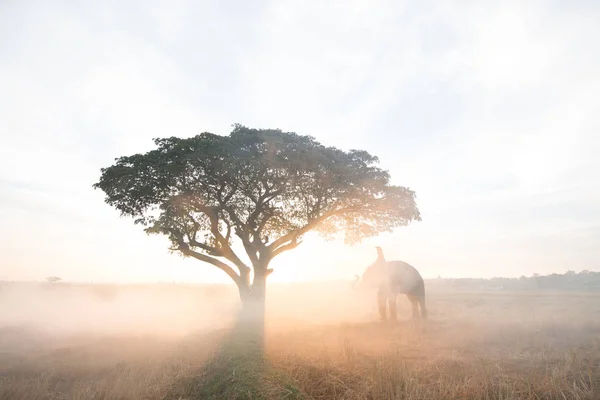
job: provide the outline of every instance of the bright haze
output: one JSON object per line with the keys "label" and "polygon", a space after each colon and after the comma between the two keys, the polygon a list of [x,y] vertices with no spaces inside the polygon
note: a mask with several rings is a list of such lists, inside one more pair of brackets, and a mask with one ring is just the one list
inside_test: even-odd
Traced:
{"label": "bright haze", "polygon": [[151,150],[153,137],[190,136],[206,131],[226,135],[234,122],[255,128],[276,128],[313,136],[325,145],[363,149],[377,155],[396,183],[415,190],[423,221],[352,247],[310,236],[301,247],[276,259],[270,281],[352,278],[375,259],[375,244],[383,247],[388,259],[401,259],[415,265],[425,278],[515,276],[600,268],[600,133],[600,46],[600,4],[596,2],[458,2],[350,1],[322,2],[124,1],[82,2],[4,0],[0,8],[0,280],[40,280],[53,275],[71,281],[106,282],[230,282],[217,268],[169,254],[166,238],[145,236],[141,228],[103,202],[103,194],[91,187],[116,157]]}

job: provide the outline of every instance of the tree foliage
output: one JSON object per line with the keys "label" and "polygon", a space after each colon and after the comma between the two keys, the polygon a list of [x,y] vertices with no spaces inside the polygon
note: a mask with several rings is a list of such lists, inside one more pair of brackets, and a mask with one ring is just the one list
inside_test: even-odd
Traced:
{"label": "tree foliage", "polygon": [[[93,186],[105,192],[107,203],[144,226],[148,234],[164,234],[171,240],[173,250],[212,264],[226,272],[242,289],[250,287],[250,271],[254,269],[254,276],[265,278],[271,271],[267,266],[274,257],[299,245],[304,234],[314,229],[327,239],[343,231],[346,243],[352,244],[420,219],[414,192],[404,187],[391,185],[389,173],[377,167],[378,159],[365,151],[355,150],[346,151],[322,145],[312,137],[274,130],[258,130],[236,125],[229,136],[221,136],[206,132],[190,138],[167,137],[153,140],[158,148],[147,153],[117,158],[114,165],[102,169],[100,180]],[[244,263],[233,250],[233,240],[240,240],[253,268]]]}

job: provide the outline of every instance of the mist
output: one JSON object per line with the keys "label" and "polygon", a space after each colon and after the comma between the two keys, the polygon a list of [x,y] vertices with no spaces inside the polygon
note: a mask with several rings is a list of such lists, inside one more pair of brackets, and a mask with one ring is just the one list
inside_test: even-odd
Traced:
{"label": "mist", "polygon": [[[355,292],[351,281],[342,281],[268,284],[263,357],[288,384],[262,382],[264,369],[248,359],[253,353],[240,336],[231,337],[241,305],[236,285],[186,285],[182,284],[122,285],[61,283],[3,283],[0,288],[0,399],[47,398],[48,393],[67,393],[69,398],[135,399],[206,398],[216,393],[223,398],[234,395],[229,391],[267,390],[269,398],[281,398],[290,384],[307,394],[292,398],[384,398],[404,393],[406,398],[437,398],[451,392],[458,398],[480,398],[485,392],[520,393],[529,386],[532,397],[556,398],[561,393],[571,393],[567,398],[593,398],[598,389],[588,371],[600,358],[600,303],[597,292],[500,288],[491,280],[425,280],[428,320],[411,319],[411,305],[405,295],[398,296],[398,321],[379,321],[375,291]],[[242,376],[218,390],[213,386],[227,381],[230,371]],[[430,387],[431,378],[438,381],[440,386]],[[525,286],[528,282],[511,280]]]}
{"label": "mist", "polygon": [[[193,332],[227,327],[234,321],[241,305],[236,285],[202,284],[193,285],[177,284],[146,284],[132,285],[59,283],[5,283],[0,286],[0,327],[25,327],[49,334],[62,335],[87,333],[104,334],[150,333],[182,336]],[[280,325],[300,323],[305,324],[341,322],[367,318],[368,311],[374,311],[376,303],[363,301],[365,296],[353,293],[350,282],[317,282],[319,283],[269,284],[267,296],[267,319]]]}
{"label": "mist", "polygon": [[[130,285],[60,283],[5,283],[0,286],[0,328],[20,327],[37,330],[46,334],[66,336],[76,334],[147,334],[183,336],[200,331],[207,331],[230,327],[242,307],[235,284],[148,284]],[[566,292],[547,290],[505,291],[474,287],[459,287],[450,280],[426,280],[427,302],[433,319],[439,322],[449,321],[474,323],[482,327],[503,325],[528,326],[550,323],[560,323],[573,325],[573,321],[592,322],[588,305],[596,300],[595,292]],[[295,283],[268,283],[266,306],[267,325],[281,329],[315,325],[335,325],[378,321],[376,294],[374,290],[357,292],[353,290],[351,280]],[[403,294],[397,300],[399,321],[410,320],[410,303]]]}

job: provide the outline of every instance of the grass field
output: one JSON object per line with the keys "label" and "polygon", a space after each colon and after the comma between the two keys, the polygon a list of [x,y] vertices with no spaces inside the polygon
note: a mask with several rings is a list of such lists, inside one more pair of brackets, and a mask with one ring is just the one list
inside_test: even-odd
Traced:
{"label": "grass field", "polygon": [[[208,399],[212,398],[335,399],[600,399],[600,297],[592,294],[556,293],[510,293],[494,292],[468,293],[433,291],[428,294],[430,319],[422,323],[410,321],[409,301],[400,298],[400,321],[395,325],[378,322],[374,302],[354,298],[324,287],[313,289],[308,299],[304,288],[294,291],[287,287],[274,287],[269,297],[268,318],[262,354],[242,330],[227,327],[234,321],[221,310],[220,315],[190,314],[195,298],[182,299],[180,314],[176,309],[119,317],[117,326],[105,309],[97,321],[89,316],[90,303],[44,321],[39,312],[29,312],[38,321],[12,318],[0,331],[0,399]],[[117,315],[125,301],[117,296],[105,302]],[[43,305],[41,301],[28,305],[28,310]],[[52,320],[70,328],[60,331],[58,323],[48,324]],[[131,311],[135,295],[127,299]],[[205,302],[204,310],[212,309],[210,303]]]}

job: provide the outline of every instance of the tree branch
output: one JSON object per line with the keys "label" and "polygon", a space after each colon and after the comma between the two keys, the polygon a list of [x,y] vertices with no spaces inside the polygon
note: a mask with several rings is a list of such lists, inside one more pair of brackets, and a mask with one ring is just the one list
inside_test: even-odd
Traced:
{"label": "tree branch", "polygon": [[230,241],[232,229],[231,223],[230,225],[229,222],[225,221],[225,222],[227,226],[227,231],[225,237],[226,242],[229,243]]}
{"label": "tree branch", "polygon": [[218,214],[213,207],[203,207],[203,211],[208,216],[211,225],[210,229],[220,247],[219,251],[221,252],[222,256],[236,265],[242,274],[246,273],[249,268],[234,252],[229,244],[230,228],[225,238],[219,230],[219,221]]}
{"label": "tree branch", "polygon": [[177,249],[187,256],[190,256],[204,262],[209,263],[215,266],[223,271],[239,286],[243,286],[243,284],[240,275],[237,274],[234,269],[229,266],[221,261],[209,256],[196,252],[192,250],[188,247],[184,245],[180,245]]}
{"label": "tree branch", "polygon": [[[202,204],[199,199],[181,196],[177,196],[170,200],[174,202],[179,201],[190,201],[195,209],[203,213],[208,217],[210,224],[210,231],[216,240],[218,247],[213,247],[199,242],[188,235],[189,245],[201,248],[213,256],[224,257],[238,267],[240,274],[244,276],[249,273],[250,269],[235,253],[231,248],[229,241],[231,230],[229,224],[225,221],[228,226],[228,230],[225,237],[219,230],[219,216],[218,211],[223,207],[213,207]],[[198,226],[200,225],[188,212],[188,217]],[[182,238],[178,238],[178,243],[181,247],[183,243]]]}
{"label": "tree branch", "polygon": [[279,247],[272,252],[271,257],[272,258],[273,258],[282,253],[286,251],[294,249],[299,246],[302,242],[303,241],[300,241],[295,237],[288,243]]}
{"label": "tree branch", "polygon": [[265,215],[261,221],[260,221],[259,225],[256,229],[256,235],[259,236],[269,220],[275,216],[274,213],[270,213],[272,214]]}
{"label": "tree branch", "polygon": [[242,222],[240,218],[236,215],[235,210],[230,206],[223,206],[223,209],[228,213],[230,217],[233,221],[236,227],[235,234],[241,239],[245,249],[253,265],[254,265],[258,262],[258,258],[256,254],[258,250],[256,246],[250,241],[248,233],[248,229],[247,225]]}
{"label": "tree branch", "polygon": [[268,250],[272,253],[278,248],[283,245],[299,237],[308,232],[314,228],[320,223],[331,217],[342,215],[351,212],[358,211],[357,207],[348,207],[336,210],[332,210],[323,214],[320,216],[311,220],[304,226],[288,233],[274,241],[273,243],[267,246]]}
{"label": "tree branch", "polygon": [[264,200],[265,196],[267,196],[269,192],[267,188],[264,194],[260,195],[256,201],[255,202],[255,206],[256,206],[254,210],[249,216],[247,220],[247,222],[249,226],[254,228],[255,226],[255,221],[258,216],[263,210]]}
{"label": "tree branch", "polygon": [[223,252],[219,249],[216,248],[197,241],[195,238],[192,238],[188,236],[188,240],[189,246],[196,247],[197,247],[206,251],[209,255],[217,257],[224,257],[224,256]]}

